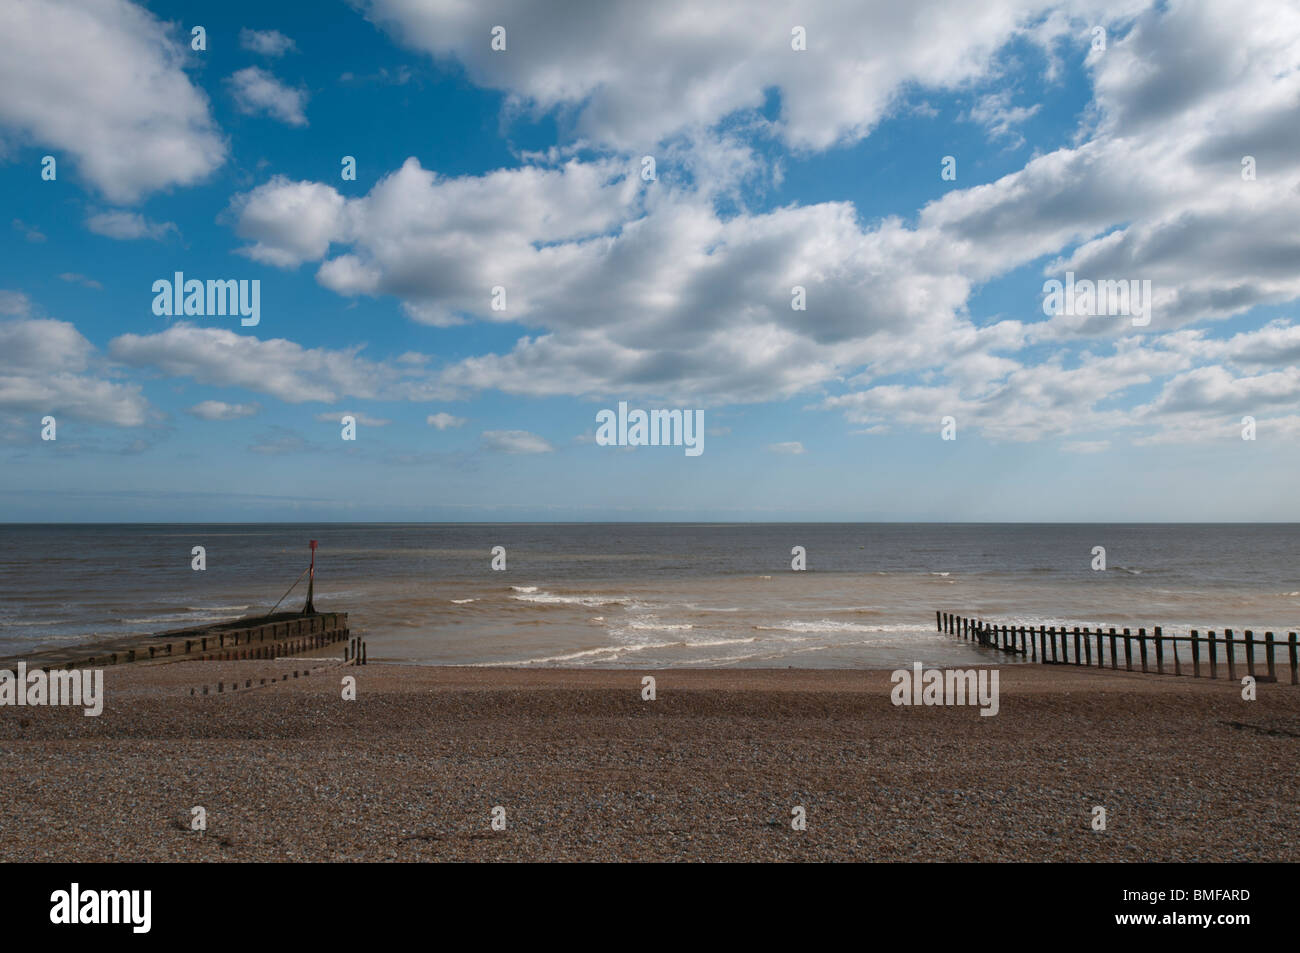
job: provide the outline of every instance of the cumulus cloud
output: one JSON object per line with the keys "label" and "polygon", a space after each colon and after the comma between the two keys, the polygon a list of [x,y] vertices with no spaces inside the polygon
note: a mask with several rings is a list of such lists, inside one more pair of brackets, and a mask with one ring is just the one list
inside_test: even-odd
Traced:
{"label": "cumulus cloud", "polygon": [[304,126],[308,125],[305,110],[307,91],[287,86],[266,70],[255,66],[242,69],[233,74],[228,81],[237,106],[243,112],[250,115],[266,115],[292,126]]}
{"label": "cumulus cloud", "polygon": [[89,422],[121,426],[139,426],[146,422],[150,409],[138,385],[119,383],[93,374],[93,366],[98,363],[93,345],[69,322],[46,319],[17,319],[0,323],[0,410],[54,416],[64,415]]}
{"label": "cumulus cloud", "polygon": [[[368,16],[409,46],[435,57],[458,59],[475,83],[507,91],[514,109],[570,110],[576,136],[632,152],[645,149],[686,128],[710,127],[736,112],[756,113],[774,88],[782,108],[774,130],[796,149],[822,149],[866,136],[911,85],[956,90],[995,75],[995,54],[1014,39],[1045,46],[1095,23],[1126,18],[1144,6],[1136,2],[1053,2],[1049,0],[993,0],[964,8],[959,16],[945,0],[918,0],[904,7],[889,0],[858,3],[811,2],[793,8],[780,0],[747,3],[743,17],[733,7],[672,0],[648,5],[629,0],[601,4],[597,10],[583,5],[542,6],[523,0],[498,4],[489,18],[472,5],[446,0],[421,5],[402,0],[369,0],[362,5]],[[492,52],[488,32],[495,23],[507,26],[507,54]],[[792,50],[792,30],[805,30],[807,50]]]}
{"label": "cumulus cloud", "polygon": [[155,369],[171,377],[187,377],[205,385],[240,387],[291,403],[332,402],[341,398],[424,400],[438,397],[437,391],[420,380],[419,370],[361,358],[361,346],[340,350],[309,348],[285,339],[262,339],[219,328],[203,328],[182,321],[155,335],[122,335],[110,341],[109,354],[117,361],[131,366]]}
{"label": "cumulus cloud", "polygon": [[86,220],[86,227],[94,233],[120,240],[136,240],[140,239],[161,240],[172,232],[179,231],[173,222],[153,222],[138,213],[121,210],[114,210],[90,215]]}
{"label": "cumulus cloud", "polygon": [[[1029,440],[1105,427],[1173,425],[1174,403],[1124,411],[1115,400],[1211,361],[1267,365],[1269,348],[1296,349],[1290,323],[1228,348],[1190,326],[1300,297],[1291,224],[1300,217],[1300,70],[1300,13],[1267,3],[1243,12],[1227,4],[988,4],[973,18],[907,19],[877,10],[868,47],[839,45],[857,29],[841,11],[835,29],[818,28],[822,7],[807,9],[808,54],[788,50],[788,32],[742,24],[720,39],[708,14],[688,19],[700,36],[683,38],[675,21],[630,5],[610,4],[575,34],[489,60],[486,27],[456,7],[437,20],[409,6],[376,0],[368,13],[413,47],[463,57],[471,75],[537,107],[572,109],[576,134],[614,149],[593,159],[556,149],[524,166],[477,176],[442,177],[410,158],[363,196],[345,199],[331,184],[275,179],[235,199],[232,208],[245,255],[284,268],[315,261],[318,282],[342,295],[392,295],[415,321],[443,327],[467,321],[511,322],[525,328],[511,348],[462,358],[436,372],[435,383],[458,395],[489,389],[527,396],[635,394],[732,403],[827,391],[820,404],[872,432],[896,424],[928,429],[950,412],[993,439]],[[914,216],[864,222],[848,201],[720,211],[719,193],[764,172],[755,150],[709,125],[779,88],[783,112],[775,130],[796,148],[819,148],[862,135],[900,99],[918,63],[946,57],[947,66],[923,69],[927,87],[967,89],[1006,68],[996,53],[1011,39],[1025,39],[1051,51],[1067,37],[1082,50],[1094,22],[1112,26],[1107,54],[1086,60],[1096,94],[1073,141],[990,183],[952,189]],[[1139,332],[1126,316],[1044,317],[1041,277],[1152,281],[1152,324]],[[1031,96],[976,93],[968,116],[1004,137],[1037,110]],[[978,326],[968,313],[975,288],[1024,270],[1020,306]],[[671,133],[662,151],[696,174],[646,185],[637,174],[640,151]],[[825,83],[882,37],[894,46],[869,79]],[[508,21],[515,37],[546,35],[566,18],[520,8]],[[1243,153],[1259,156],[1268,176],[1243,181],[1238,160]],[[666,61],[648,66],[623,41],[633,35]],[[489,302],[497,285],[509,301],[499,312]],[[826,101],[807,102],[813,75]],[[710,58],[695,55],[700,40],[716,46]],[[795,288],[802,289],[806,310],[791,308]],[[1061,351],[1043,362],[1041,347]]]}
{"label": "cumulus cloud", "polygon": [[274,58],[282,56],[288,52],[297,49],[294,41],[289,37],[275,30],[268,30],[260,31],[247,28],[242,28],[239,37],[241,47],[264,56]]}
{"label": "cumulus cloud", "polygon": [[507,431],[485,431],[481,436],[485,449],[513,454],[533,454],[553,452],[554,448],[541,436],[523,430],[511,430]]}
{"label": "cumulus cloud", "polygon": [[445,412],[440,412],[436,414],[429,415],[426,420],[427,425],[435,428],[439,430],[445,430],[451,428],[457,428],[464,425],[467,422],[465,418],[457,417]]}
{"label": "cumulus cloud", "polygon": [[255,260],[280,267],[294,267],[306,260],[320,259],[326,255],[332,241],[345,237],[343,218],[344,199],[332,186],[309,182],[292,182],[283,177],[276,177],[263,185],[234,199],[231,208],[237,218],[237,232],[243,237],[253,239],[254,243],[240,251]]}
{"label": "cumulus cloud", "polygon": [[338,424],[344,416],[352,416],[357,423],[365,426],[382,427],[390,424],[391,420],[373,417],[362,412],[345,410],[334,412],[325,412],[316,415],[315,420],[322,422]]}
{"label": "cumulus cloud", "polygon": [[70,272],[59,273],[58,277],[62,280],[69,283],[79,284],[85,287],[95,290],[102,290],[103,286],[100,282],[80,273]]}
{"label": "cumulus cloud", "polygon": [[228,421],[253,416],[259,412],[260,407],[257,403],[233,404],[215,400],[205,400],[188,409],[188,413],[201,419],[212,421]]}
{"label": "cumulus cloud", "polygon": [[201,181],[225,161],[228,146],[210,116],[208,99],[184,73],[187,51],[177,40],[175,29],[140,6],[121,0],[11,0],[0,6],[0,136],[28,140],[73,158],[73,168],[113,203],[131,203],[150,192]]}

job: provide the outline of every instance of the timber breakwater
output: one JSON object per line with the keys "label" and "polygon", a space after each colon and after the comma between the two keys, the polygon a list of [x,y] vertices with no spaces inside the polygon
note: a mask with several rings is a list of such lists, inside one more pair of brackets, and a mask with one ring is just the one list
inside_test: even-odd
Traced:
{"label": "timber breakwater", "polygon": [[362,645],[351,637],[347,612],[282,612],[212,624],[33,652],[19,657],[0,658],[0,669],[12,667],[21,660],[30,669],[68,669],[138,663],[162,663],[184,661],[227,661],[251,659],[268,659],[319,653],[343,643],[345,661],[365,653]]}

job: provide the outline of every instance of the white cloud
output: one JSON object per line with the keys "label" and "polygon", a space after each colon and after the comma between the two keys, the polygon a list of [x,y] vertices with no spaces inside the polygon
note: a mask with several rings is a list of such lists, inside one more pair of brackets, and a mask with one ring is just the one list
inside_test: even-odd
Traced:
{"label": "white cloud", "polygon": [[110,341],[109,353],[115,360],[137,367],[152,367],[171,377],[186,377],[210,386],[234,386],[276,397],[289,403],[333,402],[339,398],[436,400],[440,392],[422,381],[419,369],[363,359],[360,346],[341,350],[307,348],[286,339],[262,339],[219,328],[203,328],[182,322],[154,335],[125,334]]}
{"label": "white cloud", "polygon": [[329,185],[309,182],[292,182],[282,177],[276,177],[265,184],[235,198],[232,203],[232,210],[238,218],[237,231],[242,237],[254,239],[254,244],[240,251],[255,260],[281,267],[294,267],[306,260],[324,258],[333,240],[343,237],[343,197]]}
{"label": "white cloud", "polygon": [[1109,449],[1111,445],[1110,440],[1102,439],[1104,440],[1086,441],[1073,441],[1062,444],[1062,449],[1067,452],[1083,454],[1089,454],[1103,452]]}
{"label": "white cloud", "polygon": [[55,416],[65,415],[90,422],[122,426],[138,426],[146,422],[150,408],[137,385],[123,384],[87,374],[95,360],[95,348],[70,322],[45,319],[25,319],[0,323],[0,410]]}
{"label": "white cloud", "polygon": [[279,57],[296,48],[294,41],[289,37],[275,30],[269,30],[261,31],[244,28],[240,30],[239,40],[242,48],[272,58]]}
{"label": "white cloud", "polygon": [[59,273],[58,277],[65,282],[79,284],[95,290],[102,290],[103,286],[100,282],[80,273],[70,272]]}
{"label": "white cloud", "polygon": [[225,161],[227,146],[209,113],[207,98],[184,73],[187,51],[176,41],[175,28],[127,0],[8,0],[0,6],[0,135],[28,139],[73,160],[72,166],[113,203],[132,203],[148,192],[201,181]]}
{"label": "white cloud", "polygon": [[426,424],[440,430],[445,430],[449,428],[457,428],[464,425],[467,422],[465,418],[457,417],[445,412],[439,412],[439,413],[427,416]]}
{"label": "white cloud", "polygon": [[315,419],[321,422],[339,424],[343,416],[352,416],[358,424],[375,427],[382,427],[390,424],[391,420],[373,417],[362,412],[345,410],[334,412],[328,412],[317,414]]}
{"label": "white cloud", "polygon": [[[855,3],[811,2],[792,7],[781,0],[748,3],[743,7],[672,0],[648,4],[627,0],[590,5],[539,5],[528,0],[505,0],[487,20],[475,6],[450,0],[419,4],[404,0],[370,0],[362,5],[370,17],[407,45],[440,58],[455,57],[477,84],[507,91],[513,109],[571,109],[576,136],[631,152],[646,151],[676,132],[713,125],[735,111],[757,112],[771,89],[779,91],[781,113],[774,129],[797,149],[821,149],[865,136],[900,100],[902,91],[913,85],[952,90],[990,78],[998,67],[994,54],[1014,39],[1047,45],[1063,37],[1083,37],[1085,26],[1127,17],[1145,5],[1134,1],[1056,3],[1051,0],[993,0],[955,10],[946,0],[915,0],[903,7],[891,0]],[[507,26],[506,53],[491,51],[489,29],[494,24]],[[807,51],[793,51],[791,30],[798,25],[806,30]],[[1053,7],[1068,15],[1045,18]]]}
{"label": "white cloud", "polygon": [[[1289,323],[1247,342],[1217,343],[1186,326],[1300,297],[1291,233],[1300,215],[1300,124],[1286,121],[1300,95],[1300,13],[1270,2],[1241,12],[1229,4],[1099,6],[1081,3],[1053,7],[1005,4],[982,7],[971,25],[947,16],[922,38],[887,10],[874,27],[898,47],[898,60],[873,65],[897,106],[902,61],[951,54],[959,62],[937,70],[964,90],[1007,68],[992,52],[1008,37],[1086,48],[1089,24],[1111,24],[1108,52],[1087,61],[1098,91],[1073,145],[1049,151],[995,182],[951,189],[914,218],[865,222],[847,201],[718,213],[718,194],[771,171],[739,139],[699,128],[777,85],[788,108],[807,79],[769,61],[789,32],[747,22],[719,42],[710,13],[688,19],[700,37],[682,38],[670,16],[612,3],[573,37],[556,39],[573,68],[558,68],[557,48],[517,43],[559,28],[534,10],[511,12],[511,52],[490,60],[486,32],[472,44],[468,14],[445,9],[439,33],[421,13],[380,1],[370,11],[413,46],[466,57],[468,70],[497,70],[490,82],[538,104],[572,107],[579,134],[627,148],[625,155],[578,162],[564,147],[528,159],[541,164],[464,178],[443,178],[410,159],[360,198],[346,199],[328,183],[271,181],[234,201],[246,254],[281,267],[318,260],[318,282],[343,295],[394,295],[413,319],[441,327],[471,320],[518,323],[526,329],[511,348],[454,361],[434,379],[458,395],[490,388],[528,396],[633,394],[724,403],[773,400],[821,390],[822,403],[872,433],[897,424],[930,430],[949,412],[993,440],[1029,440],[1112,427],[1174,427],[1173,403],[1141,413],[1121,407],[1138,389],[1217,359],[1235,371],[1278,367],[1268,354],[1300,354]],[[968,314],[973,289],[1045,259],[1045,275],[1152,280],[1155,297],[1152,325],[1139,331],[1126,317],[1044,319],[1040,277],[1030,275],[1008,317],[976,327]],[[863,134],[878,112],[842,109],[837,88],[825,104],[788,111],[779,131],[792,143],[812,147]],[[976,84],[971,117],[1006,136],[1035,110],[1032,94],[982,94]],[[659,19],[636,36],[654,51],[666,34],[684,43],[666,61],[638,73],[641,51],[623,49],[623,33],[642,16]],[[862,51],[816,44],[829,31],[809,27],[808,75],[838,75],[835,60],[861,62]],[[657,153],[691,175],[639,182],[637,157],[667,128],[675,137]],[[1237,161],[1256,154],[1267,174],[1243,183]],[[660,82],[676,83],[673,96],[641,104]],[[505,286],[508,309],[491,311],[489,290]],[[789,307],[795,284],[807,289],[807,311]],[[1027,347],[1065,346],[1045,363]],[[712,59],[697,55],[699,39],[716,45]]]}
{"label": "white cloud", "polygon": [[0,289],[0,315],[13,316],[27,316],[31,311],[31,302],[27,295],[21,292]]}
{"label": "white cloud", "polygon": [[805,449],[802,443],[798,441],[792,441],[769,444],[766,449],[770,452],[779,454],[794,455],[799,455],[805,453]]}
{"label": "white cloud", "polygon": [[274,75],[259,67],[242,68],[228,79],[237,106],[242,112],[252,115],[264,114],[292,126],[304,126],[308,125],[305,113],[307,94],[304,90],[292,88],[280,82]]}
{"label": "white cloud", "polygon": [[483,444],[486,449],[513,454],[533,454],[553,452],[553,448],[550,443],[540,436],[526,431],[512,430],[508,431],[485,431],[482,435]]}
{"label": "white cloud", "polygon": [[86,227],[94,233],[120,240],[135,240],[140,239],[161,240],[171,232],[179,231],[173,222],[152,222],[140,214],[121,210],[113,210],[91,215],[86,219]]}
{"label": "white cloud", "polygon": [[969,112],[969,118],[985,127],[993,139],[1011,139],[1014,147],[1024,143],[1024,139],[1014,128],[1033,116],[1041,109],[1041,103],[1030,106],[1011,106],[1011,90],[1002,90],[980,96]]}
{"label": "white cloud", "polygon": [[188,409],[188,413],[201,419],[212,421],[228,421],[253,416],[259,412],[260,407],[257,403],[233,404],[215,400],[206,400]]}

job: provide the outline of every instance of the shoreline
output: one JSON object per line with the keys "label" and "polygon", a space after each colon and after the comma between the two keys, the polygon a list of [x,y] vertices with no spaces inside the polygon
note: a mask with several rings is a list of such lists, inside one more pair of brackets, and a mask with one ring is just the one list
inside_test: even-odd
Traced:
{"label": "shoreline", "polygon": [[[1051,666],[979,666],[1001,671],[1001,712],[984,718],[977,708],[891,705],[889,671],[870,669],[522,669],[386,664],[329,668],[259,687],[258,679],[306,667],[301,660],[122,666],[105,670],[105,709],[97,719],[73,709],[0,708],[0,828],[27,836],[0,839],[0,859],[101,861],[808,860],[1296,861],[1300,688],[1261,683],[1257,702],[1244,702],[1236,683]],[[189,688],[219,680],[253,681],[253,689],[191,697]],[[188,829],[194,805],[207,811],[206,833]],[[1107,831],[1089,826],[1096,805],[1108,810]],[[357,700],[341,700],[343,677],[356,677]],[[645,674],[656,677],[656,700],[640,697]],[[794,806],[805,807],[807,830],[789,826]],[[506,808],[506,830],[491,829],[491,810]]]}

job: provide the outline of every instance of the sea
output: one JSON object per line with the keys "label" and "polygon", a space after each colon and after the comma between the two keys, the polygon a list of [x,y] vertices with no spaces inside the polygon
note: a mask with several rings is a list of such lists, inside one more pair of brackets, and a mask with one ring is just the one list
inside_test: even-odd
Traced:
{"label": "sea", "polygon": [[[936,631],[936,610],[1016,625],[1164,627],[1166,634],[1208,629],[1284,633],[1300,629],[1300,527],[1296,524],[832,524],[510,523],[326,524],[0,524],[0,656],[161,630],[303,607],[312,540],[316,541],[313,603],[319,611],[348,611],[353,632],[367,638],[370,661],[482,666],[898,668],[916,662],[946,666],[1015,660]],[[195,569],[194,548],[203,547],[205,569]]]}

